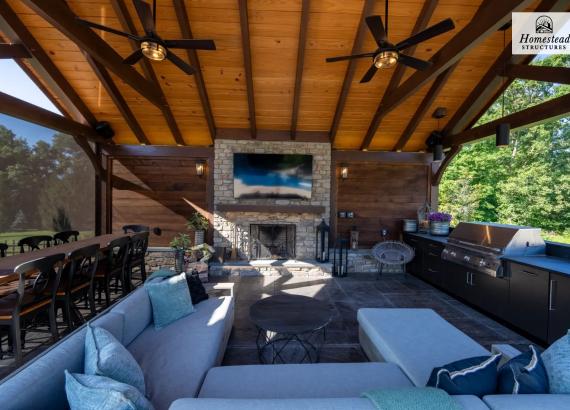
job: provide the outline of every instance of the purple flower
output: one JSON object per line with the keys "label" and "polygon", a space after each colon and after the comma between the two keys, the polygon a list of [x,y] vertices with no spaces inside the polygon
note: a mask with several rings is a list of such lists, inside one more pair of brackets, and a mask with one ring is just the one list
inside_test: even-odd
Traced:
{"label": "purple flower", "polygon": [[430,212],[428,215],[428,219],[429,221],[440,222],[450,222],[452,218],[451,214],[440,212]]}

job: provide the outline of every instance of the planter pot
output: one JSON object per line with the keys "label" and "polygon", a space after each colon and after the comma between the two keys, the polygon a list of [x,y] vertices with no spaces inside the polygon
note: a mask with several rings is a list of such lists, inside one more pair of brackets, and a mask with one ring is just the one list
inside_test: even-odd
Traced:
{"label": "planter pot", "polygon": [[199,245],[204,243],[205,239],[205,231],[203,230],[198,230],[200,231],[195,231],[194,236],[194,246]]}
{"label": "planter pot", "polygon": [[406,232],[417,232],[418,230],[418,221],[415,219],[404,219],[403,222],[403,231]]}
{"label": "planter pot", "polygon": [[185,250],[181,249],[176,249],[175,252],[175,272],[179,274],[183,272],[184,270],[185,264],[184,260]]}
{"label": "planter pot", "polygon": [[445,236],[449,235],[450,222],[431,221],[430,222],[430,234],[432,235],[441,236]]}

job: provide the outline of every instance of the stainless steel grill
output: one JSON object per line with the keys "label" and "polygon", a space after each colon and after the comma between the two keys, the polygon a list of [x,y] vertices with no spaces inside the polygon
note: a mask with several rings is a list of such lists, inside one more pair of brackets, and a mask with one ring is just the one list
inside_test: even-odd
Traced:
{"label": "stainless steel grill", "polygon": [[493,276],[503,276],[501,261],[502,256],[540,255],[545,253],[545,243],[540,234],[541,230],[537,228],[500,224],[472,222],[474,223],[459,223],[449,236],[447,244],[442,254],[442,259],[450,261]]}

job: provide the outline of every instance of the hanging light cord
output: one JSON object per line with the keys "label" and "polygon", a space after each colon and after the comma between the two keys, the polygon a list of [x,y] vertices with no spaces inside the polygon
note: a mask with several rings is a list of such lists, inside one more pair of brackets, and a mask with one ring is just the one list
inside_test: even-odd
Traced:
{"label": "hanging light cord", "polygon": [[[503,68],[503,73],[502,86],[503,90],[502,97],[502,115],[500,116],[504,117],[505,100],[505,96],[506,90],[504,87],[505,83],[506,69],[507,60],[505,57]],[[506,39],[505,41],[506,35],[506,30],[507,29],[503,30],[503,50],[505,49],[506,43]]]}
{"label": "hanging light cord", "polygon": [[385,29],[386,37],[388,37],[388,8],[389,0],[386,0],[385,3]]}

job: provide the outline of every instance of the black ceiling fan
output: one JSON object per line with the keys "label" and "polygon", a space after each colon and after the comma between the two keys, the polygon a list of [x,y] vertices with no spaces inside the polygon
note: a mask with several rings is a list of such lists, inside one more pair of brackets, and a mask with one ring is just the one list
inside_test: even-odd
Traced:
{"label": "black ceiling fan", "polygon": [[389,42],[387,38],[388,24],[388,0],[386,0],[385,17],[386,24],[384,27],[381,17],[376,15],[366,17],[365,21],[375,40],[378,46],[376,50],[372,52],[353,55],[327,58],[326,62],[333,62],[352,59],[370,57],[372,58],[372,64],[359,83],[365,83],[371,80],[379,68],[391,68],[398,62],[418,70],[424,70],[430,67],[432,63],[428,61],[421,60],[408,55],[402,54],[401,51],[405,49],[451,30],[455,28],[453,21],[449,18],[442,21],[396,44]]}
{"label": "black ceiling fan", "polygon": [[138,36],[95,23],[78,18],[78,21],[92,28],[101,30],[121,36],[126,37],[139,43],[140,48],[124,59],[123,62],[130,65],[137,63],[141,58],[146,57],[152,60],[157,61],[169,60],[183,71],[190,75],[195,73],[195,69],[179,57],[170,51],[170,49],[189,49],[212,50],[216,49],[215,44],[213,40],[182,39],[174,40],[164,40],[157,35],[156,30],[156,0],[154,0],[152,11],[149,4],[142,0],[132,0],[138,16],[142,24],[145,34],[144,36]]}

